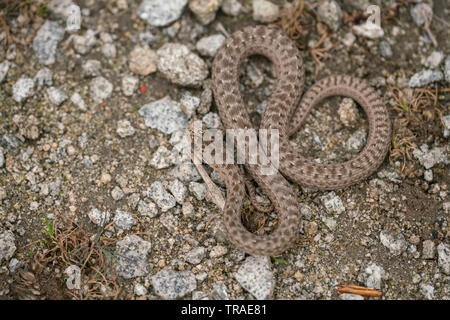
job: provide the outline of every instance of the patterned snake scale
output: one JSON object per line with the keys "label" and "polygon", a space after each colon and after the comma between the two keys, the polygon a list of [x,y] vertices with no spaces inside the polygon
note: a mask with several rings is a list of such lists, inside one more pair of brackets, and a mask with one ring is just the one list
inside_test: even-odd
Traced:
{"label": "patterned snake scale", "polygon": [[[278,224],[275,230],[269,234],[261,236],[249,232],[241,223],[241,210],[246,192],[244,178],[235,164],[208,164],[219,173],[225,182],[227,195],[223,215],[224,226],[229,240],[239,248],[252,255],[278,255],[296,243],[300,225],[300,213],[297,198],[291,185],[286,179],[312,189],[327,190],[343,188],[361,181],[373,173],[383,161],[390,147],[391,125],[386,107],[373,89],[363,80],[348,76],[329,76],[315,83],[301,98],[304,84],[304,72],[302,59],[299,51],[291,40],[281,30],[262,26],[245,28],[232,34],[224,43],[216,54],[212,68],[213,90],[217,107],[225,128],[230,129],[249,129],[253,128],[239,88],[239,71],[245,59],[251,55],[262,55],[270,59],[276,70],[276,82],[261,121],[260,129],[279,129],[279,171],[271,175],[262,175],[257,164],[253,165],[245,164],[246,171],[250,174],[270,199],[278,215]],[[343,163],[319,164],[305,158],[295,151],[288,140],[299,128],[311,109],[321,101],[329,96],[345,96],[353,98],[364,110],[367,115],[369,126],[369,134],[365,147],[356,157]]]}

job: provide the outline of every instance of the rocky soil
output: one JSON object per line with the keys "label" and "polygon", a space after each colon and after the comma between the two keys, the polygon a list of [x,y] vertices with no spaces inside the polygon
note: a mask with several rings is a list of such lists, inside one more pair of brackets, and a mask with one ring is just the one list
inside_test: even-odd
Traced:
{"label": "rocky soil", "polygon": [[[304,1],[303,9],[293,9],[294,3],[278,0],[43,0],[39,1],[2,1],[0,14],[0,299],[444,299],[450,299],[449,159],[450,147],[450,66],[449,5],[446,0],[422,1]],[[219,208],[213,203],[205,183],[185,153],[184,130],[189,120],[201,118],[209,129],[222,126],[211,92],[211,66],[215,53],[228,35],[244,26],[261,24],[282,27],[297,43],[304,57],[306,88],[327,74],[350,74],[368,80],[388,105],[394,129],[391,151],[377,172],[362,183],[340,190],[321,192],[295,186],[303,219],[297,244],[278,257],[251,257],[229,243],[224,235]],[[319,162],[344,161],[363,149],[369,128],[363,111],[352,99],[340,97],[326,100],[309,115],[303,127],[291,140],[299,152]],[[242,68],[241,88],[254,125],[258,125],[276,77],[269,59],[252,56]],[[259,214],[247,200],[243,212],[245,224],[252,232],[270,232],[277,223],[276,213]],[[353,284],[377,290],[383,294],[377,298],[338,292],[337,284]],[[371,4],[380,7],[381,27],[368,26],[365,10]],[[75,13],[73,3],[80,8],[81,28],[76,31],[66,26]],[[222,185],[215,172],[211,178]]]}

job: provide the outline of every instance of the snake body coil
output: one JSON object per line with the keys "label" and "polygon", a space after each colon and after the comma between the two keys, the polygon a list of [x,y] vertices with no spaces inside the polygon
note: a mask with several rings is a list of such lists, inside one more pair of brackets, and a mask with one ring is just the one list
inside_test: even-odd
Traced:
{"label": "snake body coil", "polygon": [[[241,210],[245,193],[245,182],[236,165],[220,165],[210,164],[222,177],[226,183],[227,195],[223,213],[224,225],[230,241],[245,252],[255,255],[277,255],[295,243],[299,232],[300,216],[296,195],[286,178],[294,182],[311,188],[323,190],[342,188],[358,182],[366,178],[374,172],[382,162],[390,146],[391,126],[387,109],[376,93],[365,81],[349,76],[331,76],[317,82],[302,96],[304,81],[304,72],[302,59],[298,50],[290,39],[280,30],[261,26],[245,28],[232,34],[224,43],[216,54],[212,68],[213,90],[216,103],[225,128],[230,129],[249,129],[253,128],[239,88],[239,70],[245,59],[250,55],[259,54],[269,58],[275,66],[276,82],[261,122],[261,129],[279,129],[279,172],[271,175],[261,175],[258,165],[245,164],[246,169],[268,196],[278,214],[279,222],[272,234],[261,236],[250,233],[241,223]],[[369,125],[369,135],[364,149],[354,158],[346,162],[333,164],[319,164],[305,158],[296,152],[288,142],[289,137],[297,131],[312,108],[325,98],[337,95],[351,97],[359,103],[367,114]]]}

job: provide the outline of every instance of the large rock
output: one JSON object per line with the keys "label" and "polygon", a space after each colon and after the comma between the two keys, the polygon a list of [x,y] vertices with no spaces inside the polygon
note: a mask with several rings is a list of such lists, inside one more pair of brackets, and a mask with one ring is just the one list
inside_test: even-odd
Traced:
{"label": "large rock", "polygon": [[426,67],[431,68],[436,68],[440,65],[444,58],[444,53],[441,51],[433,51],[427,58],[424,64]]}
{"label": "large rock", "polygon": [[3,150],[0,146],[0,168],[2,168],[3,167],[5,163],[5,159]]}
{"label": "large rock", "polygon": [[34,80],[26,77],[22,77],[12,86],[13,92],[13,97],[15,101],[20,102],[27,98],[32,96],[34,94],[34,90],[35,84]]}
{"label": "large rock", "polygon": [[139,237],[135,235],[128,235],[122,240],[117,242],[116,246],[115,255],[117,259],[115,267],[119,275],[127,279],[146,275],[148,273],[147,264],[147,256],[151,249],[151,243],[143,240]]}
{"label": "large rock", "polygon": [[117,129],[116,131],[118,135],[122,138],[123,138],[134,135],[136,131],[129,121],[124,119],[120,120],[119,120],[117,124]]}
{"label": "large rock", "polygon": [[168,192],[165,190],[161,182],[159,181],[154,181],[147,191],[147,195],[156,203],[163,213],[164,212],[165,212],[172,208],[176,205],[176,201],[174,197]]}
{"label": "large rock", "polygon": [[224,36],[220,34],[216,34],[218,35],[214,35],[201,38],[197,43],[196,46],[197,51],[200,52],[201,55],[206,56],[214,57],[216,53],[225,40]]}
{"label": "large rock", "polygon": [[90,29],[88,29],[84,35],[79,35],[77,34],[73,36],[73,45],[75,50],[79,53],[83,55],[86,54],[93,48],[97,41],[96,38],[96,32]]}
{"label": "large rock", "polygon": [[110,221],[111,217],[110,213],[105,211],[100,211],[99,209],[95,208],[93,208],[89,213],[88,211],[88,216],[89,218],[93,223],[102,227],[104,226]]}
{"label": "large rock", "polygon": [[152,26],[158,27],[162,26],[166,26],[175,21],[181,16],[182,12],[188,1],[189,0],[144,0],[141,4],[137,11],[138,16],[142,19],[146,21]]}
{"label": "large rock", "polygon": [[193,249],[186,254],[185,261],[189,262],[191,264],[196,265],[200,263],[205,256],[206,252],[206,250],[204,247],[200,246]]}
{"label": "large rock", "polygon": [[35,84],[37,87],[48,86],[52,86],[53,82],[53,73],[50,69],[46,68],[41,68],[36,74],[34,78]]}
{"label": "large rock", "polygon": [[317,9],[318,19],[327,25],[331,30],[336,31],[339,29],[342,23],[342,11],[339,5],[336,1],[323,1]]}
{"label": "large rock", "polygon": [[156,205],[154,203],[147,199],[142,199],[144,200],[140,200],[138,204],[138,211],[141,215],[146,216],[152,218],[158,215],[159,212]]}
{"label": "large rock", "polygon": [[0,83],[3,82],[6,77],[6,76],[11,65],[11,64],[12,63],[7,60],[6,60],[1,63],[0,64]]}
{"label": "large rock", "polygon": [[191,52],[186,45],[175,43],[165,43],[157,52],[159,57],[158,68],[161,73],[173,83],[185,86],[200,86],[202,82],[208,75],[208,68],[205,62],[197,55]]}
{"label": "large rock", "polygon": [[146,46],[144,47],[135,47],[130,54],[129,59],[129,65],[130,71],[136,74],[142,75],[144,76],[154,72],[157,70],[157,65],[158,57],[156,53],[148,47]]}
{"label": "large rock", "polygon": [[156,275],[152,277],[152,283],[155,293],[159,296],[164,299],[175,299],[180,298],[195,290],[197,286],[196,280],[194,274],[190,271],[177,271],[165,269],[159,271]]}
{"label": "large rock", "polygon": [[270,298],[273,292],[275,281],[271,270],[269,257],[257,257],[249,256],[235,274],[235,278],[243,288],[252,294],[257,299],[261,300]]}
{"label": "large rock", "polygon": [[442,269],[445,274],[450,275],[450,245],[442,243],[437,247],[438,259],[438,261],[439,265]]}
{"label": "large rock", "polygon": [[353,32],[358,35],[367,38],[372,39],[376,39],[384,36],[384,31],[381,27],[376,24],[368,22],[366,22],[360,25],[354,25],[352,29]]}
{"label": "large rock", "polygon": [[435,245],[433,241],[431,240],[425,240],[423,243],[422,258],[425,259],[434,259],[435,253]]}
{"label": "large rock", "polygon": [[243,7],[239,1],[240,0],[223,0],[222,4],[221,9],[225,14],[232,16],[238,16],[241,11]]}
{"label": "large rock", "polygon": [[9,260],[13,255],[16,250],[14,234],[10,231],[7,230],[2,232],[0,228],[0,263],[2,263],[4,259],[5,260]]}
{"label": "large rock", "polygon": [[173,169],[168,175],[175,178],[179,179],[181,181],[187,182],[194,181],[198,181],[201,177],[196,168],[194,164],[190,161],[185,161],[187,162],[183,162]]}
{"label": "large rock", "polygon": [[132,226],[136,224],[137,220],[130,214],[126,212],[119,210],[117,210],[113,220],[116,227],[123,230],[130,230]]}
{"label": "large rock", "polygon": [[50,21],[46,21],[40,28],[37,33],[33,41],[32,47],[34,51],[40,62],[45,65],[50,65],[54,63],[58,44],[62,39],[64,35],[65,30],[56,22]]}
{"label": "large rock", "polygon": [[183,204],[186,194],[187,190],[183,183],[178,180],[179,179],[174,179],[169,182],[168,187],[169,191],[171,192],[175,199],[177,203],[182,204]]}
{"label": "large rock", "polygon": [[200,106],[201,100],[199,97],[193,96],[190,92],[186,91],[182,96],[180,100],[180,104],[181,108],[187,117],[189,120],[195,112],[196,108]]}
{"label": "large rock", "polygon": [[425,3],[420,3],[412,7],[410,12],[414,22],[419,26],[423,25],[427,22],[431,22],[433,15],[433,11],[430,5]]}
{"label": "large rock", "polygon": [[72,0],[52,0],[48,5],[47,7],[51,10],[52,14],[53,14],[59,18],[67,18],[71,12],[70,9],[73,4]]}
{"label": "large rock", "polygon": [[334,191],[331,191],[321,197],[321,200],[327,211],[327,212],[338,215],[344,212],[345,212],[345,208],[342,202],[342,201],[338,195],[336,195]]}
{"label": "large rock", "polygon": [[140,108],[139,113],[145,120],[145,125],[149,127],[157,129],[163,132],[163,133],[170,134],[176,131],[184,129],[186,126],[187,121],[184,115],[178,102],[172,100],[167,96],[162,99],[146,104]]}
{"label": "large rock", "polygon": [[52,87],[51,87],[46,90],[46,91],[50,101],[51,101],[53,105],[57,106],[61,105],[64,101],[68,99],[68,97],[66,93],[62,90],[58,88]]}
{"label": "large rock", "polygon": [[125,96],[132,96],[135,92],[137,88],[139,83],[139,79],[136,77],[129,75],[125,75],[122,79],[121,83],[122,87],[121,86],[122,91]]}
{"label": "large rock", "polygon": [[420,163],[425,169],[429,169],[433,167],[438,164],[442,163],[446,164],[450,163],[450,159],[449,159],[445,148],[435,147],[430,150],[427,144],[424,144],[420,146],[420,149],[413,150],[413,156],[418,159]]}
{"label": "large rock", "polygon": [[388,248],[391,254],[395,256],[399,255],[407,249],[407,243],[402,234],[395,235],[385,230],[384,230],[380,232],[380,240],[383,245]]}
{"label": "large rock", "polygon": [[433,300],[434,298],[434,288],[432,285],[424,283],[421,283],[419,286],[421,292],[425,298],[425,299],[429,300]]}
{"label": "large rock", "polygon": [[111,96],[113,89],[113,85],[106,79],[102,77],[96,77],[91,81],[90,86],[90,95],[93,101],[97,103],[103,102]]}
{"label": "large rock", "polygon": [[426,85],[434,82],[443,80],[444,76],[442,72],[438,70],[435,70],[425,69],[413,75],[408,83],[409,87],[413,88],[418,87],[422,87]]}
{"label": "large rock", "polygon": [[253,0],[252,4],[253,8],[253,19],[256,21],[265,23],[269,23],[274,21],[278,18],[280,11],[278,5],[274,4],[271,2],[264,0]]}
{"label": "large rock", "polygon": [[445,61],[445,70],[444,72],[446,81],[450,83],[450,55],[448,55]]}
{"label": "large rock", "polygon": [[382,279],[386,277],[386,274],[383,268],[379,266],[374,263],[369,263],[361,272],[358,277],[358,281],[365,283],[365,284],[368,288],[381,289],[381,283]]}
{"label": "large rock", "polygon": [[217,10],[219,9],[222,3],[222,0],[189,0],[189,6],[190,10],[194,13],[197,19],[204,25],[206,25],[213,21],[215,18]]}

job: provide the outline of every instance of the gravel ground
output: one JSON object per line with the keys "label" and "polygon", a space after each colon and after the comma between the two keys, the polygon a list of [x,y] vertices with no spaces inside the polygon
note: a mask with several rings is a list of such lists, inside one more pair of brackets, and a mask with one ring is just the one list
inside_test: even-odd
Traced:
{"label": "gravel ground", "polygon": [[[450,64],[449,10],[448,1],[362,1],[307,1],[304,10],[285,14],[291,5],[285,1],[247,0],[121,0],[106,1],[80,0],[5,1],[0,7],[3,22],[0,37],[0,299],[364,299],[359,295],[338,292],[336,284],[352,284],[379,290],[382,299],[450,299],[449,162],[450,112],[449,108]],[[215,53],[228,34],[245,26],[276,23],[296,37],[304,58],[306,88],[324,76],[337,73],[350,74],[367,80],[376,89],[389,108],[394,129],[391,152],[377,172],[363,182],[339,191],[321,192],[294,186],[303,218],[298,243],[278,257],[250,257],[226,241],[219,212],[196,169],[184,153],[183,131],[190,119],[202,119],[209,128],[222,127],[212,96],[210,67]],[[350,98],[335,97],[315,108],[292,142],[301,153],[319,162],[344,161],[364,148],[369,126],[361,108]],[[271,63],[263,57],[251,57],[242,69],[241,86],[253,123],[258,124],[275,80]],[[276,213],[260,214],[247,202],[243,209],[245,225],[254,232],[270,232],[277,223]],[[366,26],[365,8],[374,3],[381,9],[381,28]],[[81,17],[81,29],[66,27],[78,12]],[[221,184],[214,172],[211,178]]]}

